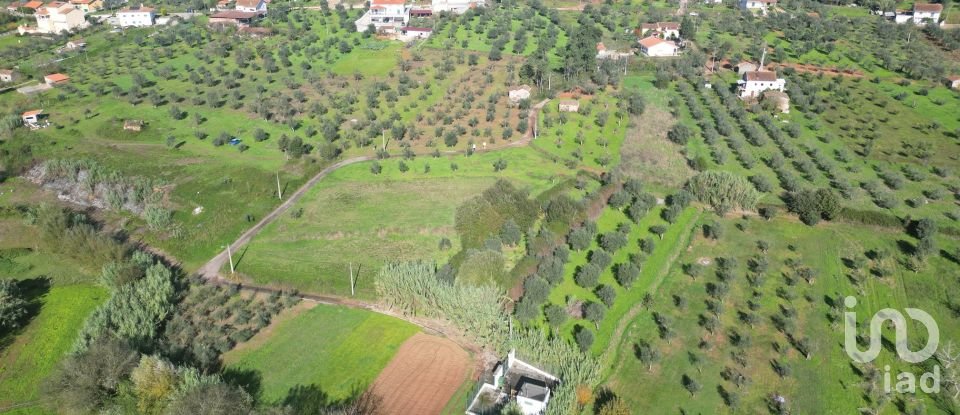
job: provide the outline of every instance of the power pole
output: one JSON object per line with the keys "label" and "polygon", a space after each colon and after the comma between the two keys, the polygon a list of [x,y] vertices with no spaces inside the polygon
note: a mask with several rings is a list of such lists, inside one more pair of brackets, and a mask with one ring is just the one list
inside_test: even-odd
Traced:
{"label": "power pole", "polygon": [[231,245],[229,244],[228,243],[227,248],[228,258],[230,265],[231,274],[235,274],[234,264],[232,260],[232,256]]}
{"label": "power pole", "polygon": [[279,172],[278,170],[276,174],[276,178],[278,193],[278,199],[282,200],[282,193],[279,176]]}
{"label": "power pole", "polygon": [[352,266],[352,262],[350,262],[349,268],[351,295],[351,296],[355,296],[355,288],[353,271]]}

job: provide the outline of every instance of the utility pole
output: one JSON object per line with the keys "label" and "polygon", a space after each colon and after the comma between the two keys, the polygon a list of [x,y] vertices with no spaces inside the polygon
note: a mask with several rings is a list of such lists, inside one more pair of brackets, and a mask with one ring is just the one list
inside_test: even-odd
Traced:
{"label": "utility pole", "polygon": [[276,178],[278,193],[278,199],[282,200],[282,193],[279,176],[279,172],[278,170],[276,174]]}
{"label": "utility pole", "polygon": [[234,264],[232,258],[231,244],[228,244],[227,247],[228,258],[230,265],[231,274],[235,274]]}
{"label": "utility pole", "polygon": [[350,262],[349,266],[350,284],[351,292],[351,296],[355,296],[355,287],[353,271],[352,266],[352,262]]}

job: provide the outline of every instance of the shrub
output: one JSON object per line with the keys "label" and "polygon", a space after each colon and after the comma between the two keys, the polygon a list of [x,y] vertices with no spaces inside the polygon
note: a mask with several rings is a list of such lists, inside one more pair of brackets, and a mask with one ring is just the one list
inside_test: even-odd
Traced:
{"label": "shrub", "polygon": [[706,171],[695,176],[688,181],[687,188],[698,200],[711,206],[717,213],[722,215],[733,208],[752,209],[760,198],[759,192],[744,178],[725,171]]}
{"label": "shrub", "polygon": [[588,351],[594,342],[594,335],[592,331],[587,328],[578,325],[575,329],[575,340],[581,351],[586,352]]}

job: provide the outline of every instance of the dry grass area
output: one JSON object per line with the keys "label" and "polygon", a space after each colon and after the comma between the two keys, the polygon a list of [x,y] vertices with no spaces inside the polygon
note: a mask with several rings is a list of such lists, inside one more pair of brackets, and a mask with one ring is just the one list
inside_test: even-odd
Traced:
{"label": "dry grass area", "polygon": [[675,123],[675,119],[664,109],[652,106],[648,107],[641,116],[633,118],[633,126],[627,131],[626,138],[621,149],[621,166],[625,174],[629,176],[639,178],[648,183],[656,184],[666,187],[677,187],[683,184],[693,173],[686,163],[686,159],[681,152],[682,147],[668,141],[666,137],[668,129]]}

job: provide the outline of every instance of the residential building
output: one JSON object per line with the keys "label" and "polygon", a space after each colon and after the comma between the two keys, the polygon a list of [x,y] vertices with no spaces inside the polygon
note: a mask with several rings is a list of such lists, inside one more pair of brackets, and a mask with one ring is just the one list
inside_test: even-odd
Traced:
{"label": "residential building", "polygon": [[405,5],[403,0],[371,0],[370,7],[359,19],[355,21],[355,25],[358,32],[366,32],[372,24],[377,32],[387,32],[391,33],[395,32],[397,28],[406,26],[409,20],[409,16],[410,8]]}
{"label": "residential building", "polygon": [[22,4],[22,7],[26,9],[30,10],[34,13],[35,13],[40,10],[43,6],[43,2],[38,0],[34,0]]}
{"label": "residential building", "polygon": [[921,3],[915,3],[913,7],[912,22],[919,25],[929,22],[938,23],[940,19],[943,8],[943,4]]}
{"label": "residential building", "polygon": [[67,75],[60,73],[54,73],[45,76],[44,81],[46,84],[51,86],[59,84],[67,83],[71,79]]}
{"label": "residential building", "polygon": [[615,60],[620,59],[627,58],[634,55],[631,53],[623,52],[619,52],[613,49],[607,49],[605,45],[601,41],[596,45],[597,51],[596,60]]}
{"label": "residential building", "polygon": [[122,9],[116,13],[118,25],[121,27],[140,27],[153,26],[155,23],[156,17],[154,9],[150,7],[145,7],[141,5]]}
{"label": "residential building", "polygon": [[481,7],[485,6],[486,0],[432,0],[432,9],[434,13],[445,12],[450,12],[458,14],[461,14],[472,8]]}
{"label": "residential building", "polygon": [[52,2],[38,9],[34,14],[37,23],[36,27],[21,26],[17,28],[20,35],[28,33],[57,34],[80,29],[89,25],[86,21],[84,12],[66,3],[56,2]]}
{"label": "residential building", "polygon": [[235,10],[246,12],[254,12],[262,14],[266,14],[267,10],[267,4],[265,0],[236,0],[235,6]]}
{"label": "residential building", "polygon": [[9,69],[0,69],[0,82],[4,83],[8,83],[13,82],[15,74],[13,70]]}
{"label": "residential building", "polygon": [[70,4],[79,9],[85,13],[90,13],[95,12],[103,8],[103,0],[70,0]]}
{"label": "residential building", "polygon": [[218,11],[222,11],[229,10],[233,9],[234,5],[233,1],[231,0],[219,0],[216,5],[215,9]]}
{"label": "residential building", "polygon": [[741,80],[738,81],[738,96],[742,99],[755,98],[759,98],[764,91],[774,90],[784,92],[786,81],[782,78],[778,78],[777,73],[770,71],[752,71],[743,73]]}
{"label": "residential building", "polygon": [[655,36],[667,39],[680,39],[680,24],[672,22],[656,22],[654,23],[643,23],[640,28],[639,35],[644,37]]}
{"label": "residential building", "polygon": [[208,25],[212,26],[223,25],[235,25],[242,28],[248,26],[260,17],[261,17],[261,14],[256,12],[248,12],[233,10],[226,10],[211,15],[208,21]]}
{"label": "residential building", "polygon": [[433,14],[433,10],[424,8],[415,8],[410,10],[410,17],[414,17],[427,18],[432,16]]}
{"label": "residential building", "polygon": [[545,413],[553,390],[560,382],[557,377],[528,363],[516,358],[516,352],[512,349],[508,354],[507,359],[496,364],[493,370],[482,383],[477,394],[471,402],[466,412],[467,415],[478,415],[485,412],[484,401],[498,405],[505,405],[512,400],[516,402],[524,415],[540,415]]}
{"label": "residential building", "polygon": [[639,41],[641,53],[651,57],[660,57],[677,56],[679,49],[678,45],[672,41],[662,39],[654,36],[650,36]]}
{"label": "residential building", "polygon": [[776,6],[778,0],[739,0],[739,8],[747,10],[758,10],[765,14],[769,11],[769,9]]}

